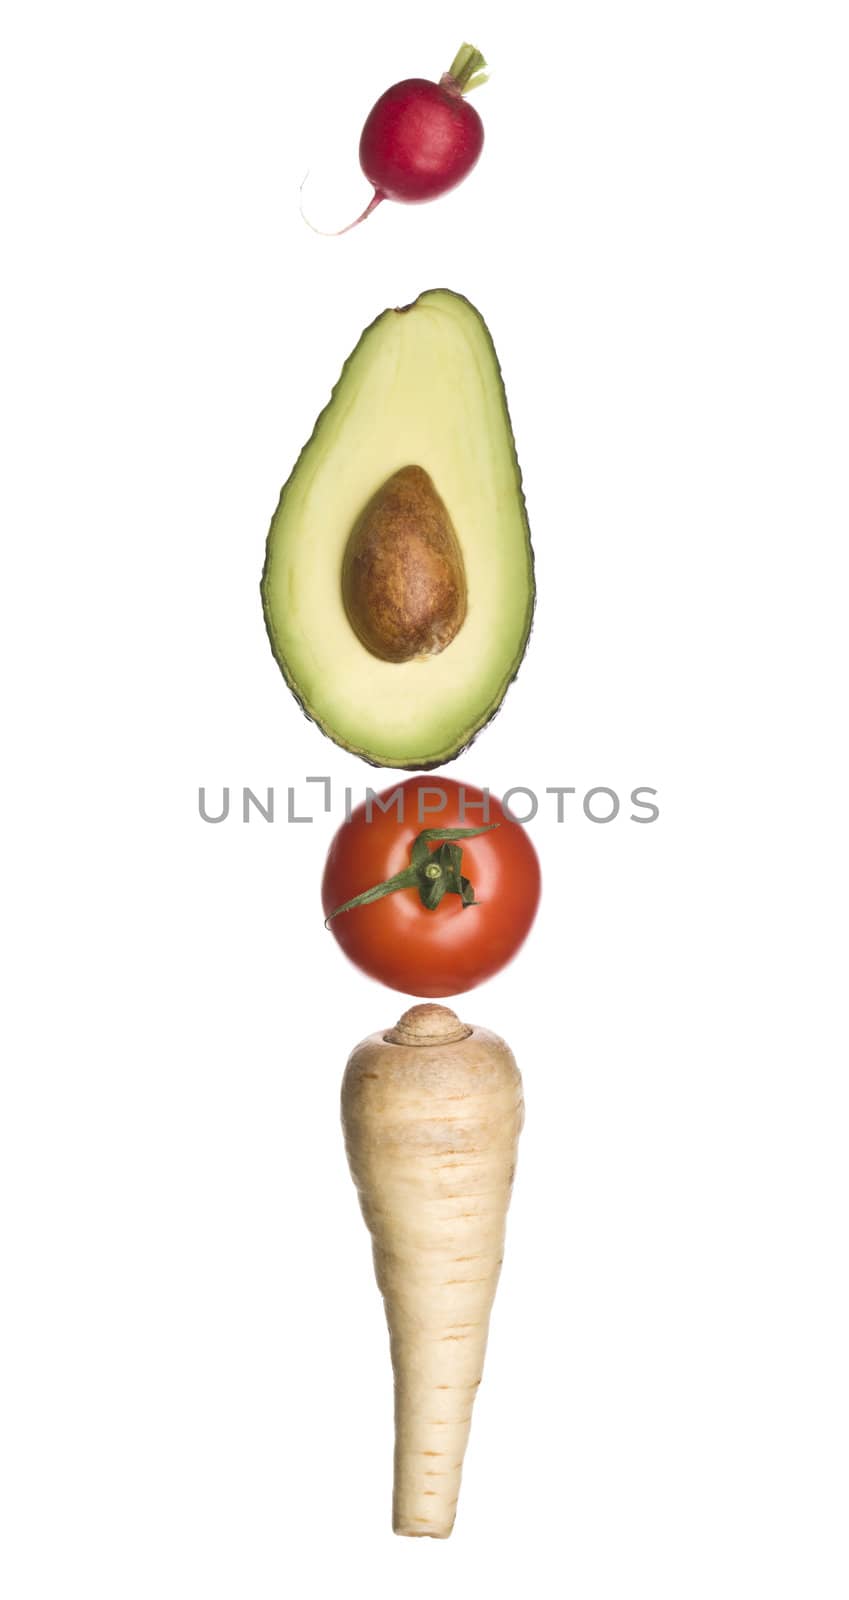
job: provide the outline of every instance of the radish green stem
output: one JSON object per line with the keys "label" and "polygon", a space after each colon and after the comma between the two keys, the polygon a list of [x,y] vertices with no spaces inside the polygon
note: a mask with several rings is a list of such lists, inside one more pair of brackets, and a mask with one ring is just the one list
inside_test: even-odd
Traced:
{"label": "radish green stem", "polygon": [[460,48],[449,70],[441,80],[444,87],[455,87],[462,95],[470,92],[475,88],[488,81],[488,74],[482,70],[488,64],[479,50],[472,45],[465,43]]}

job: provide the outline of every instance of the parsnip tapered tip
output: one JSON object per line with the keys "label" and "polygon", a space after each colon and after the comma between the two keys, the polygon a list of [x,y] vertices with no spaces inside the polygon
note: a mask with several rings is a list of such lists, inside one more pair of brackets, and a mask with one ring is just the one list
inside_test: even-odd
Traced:
{"label": "parsnip tapered tip", "polygon": [[449,1538],[453,1530],[453,1524],[446,1529],[416,1528],[411,1528],[405,1525],[393,1523],[393,1533],[403,1537],[430,1538],[443,1540]]}

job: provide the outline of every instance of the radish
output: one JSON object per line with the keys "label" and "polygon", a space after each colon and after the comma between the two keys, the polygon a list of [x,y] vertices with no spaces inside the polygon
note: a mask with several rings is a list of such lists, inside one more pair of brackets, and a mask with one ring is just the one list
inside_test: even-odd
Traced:
{"label": "radish", "polygon": [[524,1112],[521,1076],[507,1044],[487,1029],[465,1026],[449,1008],[432,1004],[414,1005],[391,1031],[372,1034],[351,1053],[342,1085],[342,1115],[349,1163],[373,1243],[376,1277],[384,1298],[395,1381],[395,1453],[393,1530],[400,1535],[446,1538],[452,1531],[473,1405],[481,1379],[490,1313],[501,1267],[506,1217]]}
{"label": "radish", "polygon": [[419,78],[406,79],[390,87],[373,106],[362,129],[359,150],[360,165],[375,194],[356,221],[328,236],[341,236],[365,220],[385,198],[407,204],[434,199],[459,184],[475,166],[483,147],[484,133],[481,117],[463,96],[487,80],[485,59],[475,47],[464,43],[439,83]]}

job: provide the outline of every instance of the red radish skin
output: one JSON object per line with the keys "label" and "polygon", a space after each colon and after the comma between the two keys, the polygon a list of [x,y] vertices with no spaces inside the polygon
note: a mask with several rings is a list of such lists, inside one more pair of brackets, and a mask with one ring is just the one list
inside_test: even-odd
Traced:
{"label": "red radish skin", "polygon": [[441,86],[423,79],[410,79],[393,86],[380,98],[367,118],[360,141],[360,163],[364,174],[380,197],[408,204],[431,200],[453,188],[470,172],[480,156],[484,138],[483,123],[474,108],[449,81]]}
{"label": "red radish skin", "polygon": [[380,97],[368,115],[362,131],[359,150],[360,165],[375,193],[360,217],[330,237],[347,233],[368,217],[382,201],[387,199],[402,203],[418,203],[436,198],[458,185],[476,165],[484,143],[484,129],[480,116],[464,96],[486,80],[484,57],[473,46],[464,44],[439,83],[415,77],[395,84]]}

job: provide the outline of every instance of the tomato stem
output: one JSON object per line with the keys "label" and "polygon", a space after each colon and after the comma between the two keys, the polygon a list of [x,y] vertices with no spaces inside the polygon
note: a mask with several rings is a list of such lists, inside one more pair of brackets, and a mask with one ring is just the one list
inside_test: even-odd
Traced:
{"label": "tomato stem", "polygon": [[[462,850],[455,841],[482,835],[500,826],[496,823],[476,828],[436,828],[424,830],[418,834],[411,847],[409,866],[382,883],[366,890],[336,908],[325,920],[325,927],[336,917],[360,906],[370,904],[400,889],[417,888],[421,902],[426,910],[435,910],[447,892],[460,895],[463,908],[477,904],[472,884],[462,873]],[[430,845],[437,842],[440,848],[431,852]]]}

